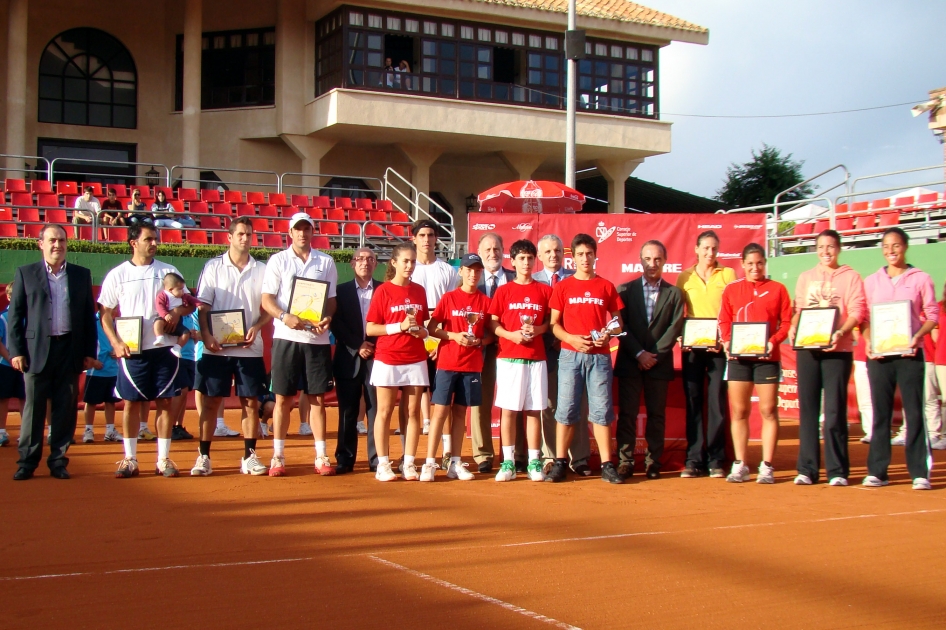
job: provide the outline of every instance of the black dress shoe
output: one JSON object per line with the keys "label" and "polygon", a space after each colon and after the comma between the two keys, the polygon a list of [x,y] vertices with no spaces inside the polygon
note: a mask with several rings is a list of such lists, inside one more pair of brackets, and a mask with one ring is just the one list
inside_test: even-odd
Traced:
{"label": "black dress shoe", "polygon": [[23,468],[19,468],[15,473],[13,477],[14,480],[27,480],[33,478],[33,471],[28,469]]}
{"label": "black dress shoe", "polygon": [[493,470],[493,463],[492,459],[488,459],[479,463],[478,468],[478,472],[482,474],[488,473]]}
{"label": "black dress shoe", "polygon": [[340,475],[353,472],[353,466],[349,465],[338,464],[336,467],[336,474]]}
{"label": "black dress shoe", "polygon": [[581,476],[588,477],[592,476],[592,471],[589,465],[585,464],[578,464],[573,469],[575,473]]}
{"label": "black dress shoe", "polygon": [[527,473],[528,469],[528,463],[524,462],[516,461],[515,464],[515,469],[517,473],[522,474]]}
{"label": "black dress shoe", "polygon": [[661,475],[659,469],[655,466],[649,466],[646,471],[646,475],[647,479],[659,479]]}
{"label": "black dress shoe", "polygon": [[50,470],[50,475],[55,478],[60,479],[70,479],[71,477],[65,466],[60,466]]}
{"label": "black dress shoe", "polygon": [[369,465],[369,470],[371,473],[375,473],[377,470],[377,466],[375,465]]}

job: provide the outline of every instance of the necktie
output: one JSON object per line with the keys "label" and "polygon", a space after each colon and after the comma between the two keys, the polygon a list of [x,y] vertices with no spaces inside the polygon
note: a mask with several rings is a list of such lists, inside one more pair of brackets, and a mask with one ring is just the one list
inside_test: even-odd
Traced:
{"label": "necktie", "polygon": [[487,292],[487,297],[492,298],[495,291],[496,285],[496,277],[492,275],[488,275],[486,282]]}
{"label": "necktie", "polygon": [[559,277],[557,273],[556,273],[552,275],[551,280],[551,287],[555,287],[559,281]]}

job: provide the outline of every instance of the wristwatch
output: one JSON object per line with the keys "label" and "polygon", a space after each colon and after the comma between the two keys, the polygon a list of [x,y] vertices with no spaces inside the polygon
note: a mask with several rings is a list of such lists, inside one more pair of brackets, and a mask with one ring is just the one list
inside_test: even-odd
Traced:
{"label": "wristwatch", "polygon": [[279,314],[278,318],[281,322],[283,321],[285,316],[288,313],[285,311],[283,311]]}

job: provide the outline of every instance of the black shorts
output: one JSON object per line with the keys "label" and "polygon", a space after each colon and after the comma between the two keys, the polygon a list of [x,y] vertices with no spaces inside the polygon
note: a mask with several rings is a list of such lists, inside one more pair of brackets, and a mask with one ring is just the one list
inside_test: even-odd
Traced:
{"label": "black shorts", "polygon": [[266,377],[265,363],[263,357],[230,357],[212,354],[205,352],[197,365],[198,381],[196,385],[196,390],[209,397],[228,397],[231,393],[231,384],[235,384],[236,395],[240,397],[257,397],[265,392],[264,382]]}
{"label": "black shorts", "polygon": [[744,359],[736,359],[727,361],[727,369],[726,380],[736,382],[751,382],[755,384],[779,384],[781,373],[779,361],[763,361]]}
{"label": "black shorts", "polygon": [[435,388],[431,396],[431,404],[444,406],[457,405],[468,407],[478,407],[481,402],[481,373],[444,370],[437,370],[435,379],[431,383],[436,383]]}
{"label": "black shorts", "polygon": [[22,400],[25,399],[25,386],[23,374],[10,366],[4,365],[0,365],[0,400],[14,398]]}
{"label": "black shorts", "polygon": [[105,403],[115,403],[121,400],[116,394],[115,389],[117,377],[105,377],[92,375],[86,377],[83,395],[83,402],[92,405],[97,405]]}
{"label": "black shorts", "polygon": [[175,386],[179,391],[185,388],[190,390],[194,390],[196,367],[196,362],[192,360],[181,358],[179,361],[179,370]]}
{"label": "black shorts", "polygon": [[431,394],[436,390],[437,386],[437,371],[436,362],[428,357],[427,360],[427,364],[429,381],[430,385],[429,390]]}
{"label": "black shorts", "polygon": [[132,402],[151,401],[158,399],[175,397],[178,391],[176,385],[180,359],[171,352],[171,346],[143,350],[140,354],[119,360],[119,372],[116,389],[123,400]]}
{"label": "black shorts", "polygon": [[297,342],[274,338],[272,348],[272,383],[271,390],[275,395],[294,396],[300,389],[308,395],[321,395],[329,391],[332,378],[332,369],[331,346],[326,344],[318,345]]}

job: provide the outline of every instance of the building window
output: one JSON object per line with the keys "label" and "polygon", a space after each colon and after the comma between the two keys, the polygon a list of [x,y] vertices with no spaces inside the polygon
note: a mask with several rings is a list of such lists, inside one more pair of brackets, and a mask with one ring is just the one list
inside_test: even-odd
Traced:
{"label": "building window", "polygon": [[[654,50],[634,47],[622,47],[595,42],[593,46],[595,54],[579,61],[579,105],[581,109],[636,116],[655,117],[656,97]],[[626,61],[617,61],[618,57],[625,57]]]}
{"label": "building window", "polygon": [[39,122],[59,123],[105,127],[136,128],[137,80],[135,64],[130,54],[121,42],[106,32],[90,28],[77,28],[61,33],[48,44],[41,57],[39,70],[38,117]]}
{"label": "building window", "polygon": [[[270,28],[220,33],[205,33],[203,39],[212,45],[203,47],[201,67],[201,109],[211,109],[271,105],[275,104],[275,30]],[[183,35],[177,35],[177,69],[175,103],[177,112],[183,110]]]}

